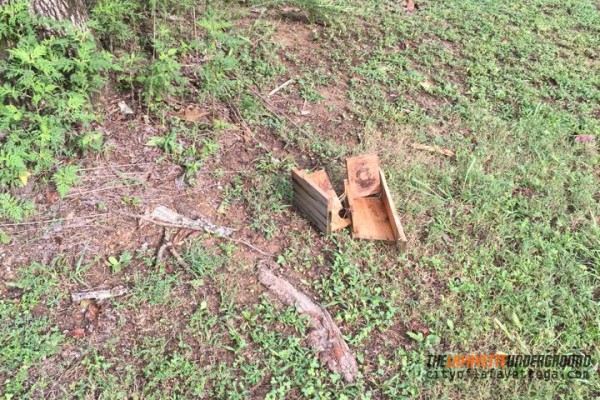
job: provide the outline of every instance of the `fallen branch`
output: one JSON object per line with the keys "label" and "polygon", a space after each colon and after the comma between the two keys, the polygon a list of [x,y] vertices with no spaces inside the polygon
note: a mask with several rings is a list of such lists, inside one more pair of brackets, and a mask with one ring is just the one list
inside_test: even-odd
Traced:
{"label": "fallen branch", "polygon": [[[264,256],[274,258],[273,254],[264,251],[251,244],[246,241],[229,237],[236,229],[231,228],[214,224],[203,219],[192,220],[175,212],[164,206],[159,206],[149,215],[138,215],[120,212],[120,214],[135,218],[166,227],[186,229],[196,231],[203,231],[215,234],[229,241],[242,244],[259,253]],[[170,250],[180,264],[185,266],[177,256],[172,251],[173,244],[167,237],[167,240],[163,240],[162,244],[157,254],[156,261],[160,262],[165,250]]]}
{"label": "fallen branch", "polygon": [[111,289],[92,290],[80,292],[75,292],[71,293],[71,298],[73,302],[79,302],[83,300],[90,299],[95,299],[98,301],[111,298],[120,296],[125,294],[129,291],[126,287],[118,286]]}
{"label": "fallen branch", "polygon": [[298,313],[310,316],[311,330],[308,337],[309,344],[319,352],[321,361],[325,363],[332,372],[341,373],[347,382],[353,382],[358,371],[357,361],[342,336],[341,332],[326,309],[314,302],[306,295],[295,288],[286,280],[276,276],[268,266],[268,262],[261,262],[259,266],[259,281],[278,297],[286,305],[295,306]]}
{"label": "fallen branch", "polygon": [[149,218],[142,216],[138,216],[139,218],[146,219],[153,223],[170,227],[174,227],[193,230],[199,230],[225,237],[230,235],[236,230],[231,228],[213,224],[209,221],[205,220],[201,218],[194,220],[181,215],[174,211],[164,206],[159,206],[150,214]]}

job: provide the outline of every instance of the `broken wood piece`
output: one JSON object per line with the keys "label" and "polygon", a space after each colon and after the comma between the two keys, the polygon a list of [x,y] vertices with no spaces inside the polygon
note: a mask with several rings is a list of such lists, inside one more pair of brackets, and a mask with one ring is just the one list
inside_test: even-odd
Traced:
{"label": "broken wood piece", "polygon": [[79,292],[74,292],[70,295],[73,302],[79,302],[83,300],[90,299],[94,299],[98,301],[111,298],[120,296],[125,294],[129,291],[126,287],[122,286],[118,286],[111,289],[107,289],[91,290]]}
{"label": "broken wood piece", "polygon": [[451,150],[439,147],[440,146],[433,146],[422,144],[416,143],[412,143],[411,145],[414,149],[423,150],[431,152],[436,152],[445,156],[450,157],[454,157],[455,153]]}
{"label": "broken wood piece", "polygon": [[350,223],[349,218],[345,218],[339,215],[343,210],[342,204],[334,190],[328,177],[325,171],[321,170],[311,173],[307,173],[298,169],[292,169],[292,175],[293,191],[294,195],[292,204],[304,214],[323,232],[327,234],[347,227]]}
{"label": "broken wood piece", "polygon": [[405,252],[406,250],[407,239],[402,226],[399,218],[393,201],[384,175],[382,170],[380,170],[380,178],[382,190],[381,198],[383,202],[386,212],[391,223],[390,223],[395,241],[401,252]]}
{"label": "broken wood piece", "polygon": [[401,251],[405,251],[407,240],[402,227],[383,172],[379,167],[379,163],[376,153],[364,156],[347,158],[348,178],[345,182],[346,198],[349,206],[352,223],[352,238],[379,240],[395,243]]}
{"label": "broken wood piece", "polygon": [[[183,216],[175,212],[164,206],[159,206],[149,215],[138,215],[120,212],[120,214],[145,221],[153,223],[160,226],[186,229],[196,231],[202,231],[215,234],[233,242],[240,243],[261,254],[268,257],[274,257],[274,255],[261,250],[255,246],[243,240],[231,238],[230,235],[237,230],[235,229],[214,224],[201,218],[194,220]],[[164,245],[163,253],[168,247],[172,247],[172,243]]]}
{"label": "broken wood piece", "polygon": [[312,300],[305,294],[298,290],[286,280],[275,275],[267,264],[274,264],[264,262],[259,265],[259,281],[271,291],[284,304],[295,307],[299,314],[307,314],[310,318],[311,330],[308,337],[309,344],[318,351],[321,361],[326,364],[332,372],[340,373],[347,382],[353,382],[358,372],[358,366],[355,358],[344,339],[340,330],[327,310]]}
{"label": "broken wood piece", "polygon": [[201,218],[194,220],[181,215],[174,211],[164,206],[158,206],[150,215],[149,220],[154,223],[165,226],[181,228],[193,230],[199,230],[218,235],[219,236],[226,237],[235,232],[235,229],[214,224]]}
{"label": "broken wood piece", "polygon": [[376,194],[380,192],[380,181],[379,172],[380,168],[378,158],[376,154],[369,154],[364,156],[352,157],[346,159],[349,188],[355,197],[365,197]]}

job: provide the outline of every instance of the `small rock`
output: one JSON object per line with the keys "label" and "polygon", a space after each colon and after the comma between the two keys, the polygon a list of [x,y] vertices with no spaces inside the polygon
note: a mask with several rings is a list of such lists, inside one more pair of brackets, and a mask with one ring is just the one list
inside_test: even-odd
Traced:
{"label": "small rock", "polygon": [[120,101],[118,104],[119,108],[121,113],[125,115],[133,115],[134,113],[132,109],[123,101]]}

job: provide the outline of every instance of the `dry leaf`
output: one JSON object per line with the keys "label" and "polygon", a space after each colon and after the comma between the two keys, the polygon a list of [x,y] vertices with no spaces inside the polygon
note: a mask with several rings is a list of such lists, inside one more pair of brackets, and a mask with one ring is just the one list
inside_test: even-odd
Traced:
{"label": "dry leaf", "polygon": [[72,330],[71,330],[69,334],[74,338],[77,339],[83,338],[85,335],[85,330],[82,328],[76,328]]}
{"label": "dry leaf", "polygon": [[195,122],[206,116],[210,114],[209,112],[201,109],[199,105],[191,104],[186,107],[175,113],[175,116],[189,122]]}
{"label": "dry leaf", "polygon": [[56,203],[59,199],[59,195],[57,191],[48,189],[45,193],[45,197],[48,202],[52,204]]}
{"label": "dry leaf", "polygon": [[413,0],[407,0],[406,2],[406,6],[405,6],[407,11],[411,12],[415,10],[415,4]]}
{"label": "dry leaf", "polygon": [[422,144],[416,143],[412,143],[412,147],[419,150],[423,150],[431,152],[435,152],[444,155],[448,157],[454,157],[455,153],[451,150],[439,147],[440,146],[433,146]]}
{"label": "dry leaf", "polygon": [[92,302],[92,300],[86,299],[85,299],[80,302],[81,311],[84,312],[87,308]]}
{"label": "dry leaf", "polygon": [[98,317],[98,315],[100,311],[100,307],[93,302],[91,302],[88,306],[85,315],[86,318],[91,322],[95,321]]}
{"label": "dry leaf", "polygon": [[418,321],[414,320],[411,320],[409,324],[409,329],[416,332],[419,331],[423,333],[423,335],[427,336],[430,332],[428,328]]}
{"label": "dry leaf", "polygon": [[20,173],[18,177],[21,182],[22,182],[23,186],[27,185],[28,179],[31,175],[32,174],[28,171],[24,171]]}

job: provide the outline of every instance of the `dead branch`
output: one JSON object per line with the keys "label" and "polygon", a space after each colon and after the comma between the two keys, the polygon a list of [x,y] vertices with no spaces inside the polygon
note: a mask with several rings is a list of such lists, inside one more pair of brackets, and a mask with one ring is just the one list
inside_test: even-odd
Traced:
{"label": "dead branch", "polygon": [[128,289],[122,286],[118,286],[111,289],[106,289],[92,290],[79,292],[75,292],[71,293],[71,298],[73,302],[79,302],[86,299],[95,299],[98,301],[115,297],[123,295],[127,293]]}
{"label": "dead branch", "polygon": [[[264,251],[251,244],[246,241],[229,237],[236,229],[231,228],[214,224],[206,220],[201,218],[193,220],[177,213],[164,206],[159,206],[149,215],[139,215],[121,212],[117,213],[130,217],[153,223],[165,227],[186,229],[196,231],[203,231],[214,234],[235,243],[240,243],[259,253],[264,256],[274,258],[273,254]],[[157,255],[157,263],[160,259],[159,256],[162,256],[167,249],[172,251],[173,244],[168,240],[163,240],[162,244]],[[179,263],[183,265],[179,259],[173,254]]]}
{"label": "dead branch", "polygon": [[269,267],[270,262],[260,262],[259,267],[259,281],[278,297],[286,305],[295,306],[297,311],[310,317],[311,329],[308,338],[309,344],[319,352],[321,361],[325,363],[332,372],[341,373],[347,382],[353,382],[358,371],[357,361],[342,336],[341,332],[326,309],[314,302],[306,295],[295,288],[286,280],[276,276]]}
{"label": "dead branch", "polygon": [[181,215],[170,209],[164,206],[159,206],[151,213],[149,217],[138,216],[138,218],[148,219],[151,222],[161,225],[193,230],[199,230],[225,237],[230,235],[236,230],[231,228],[217,225],[201,218],[194,220]]}

